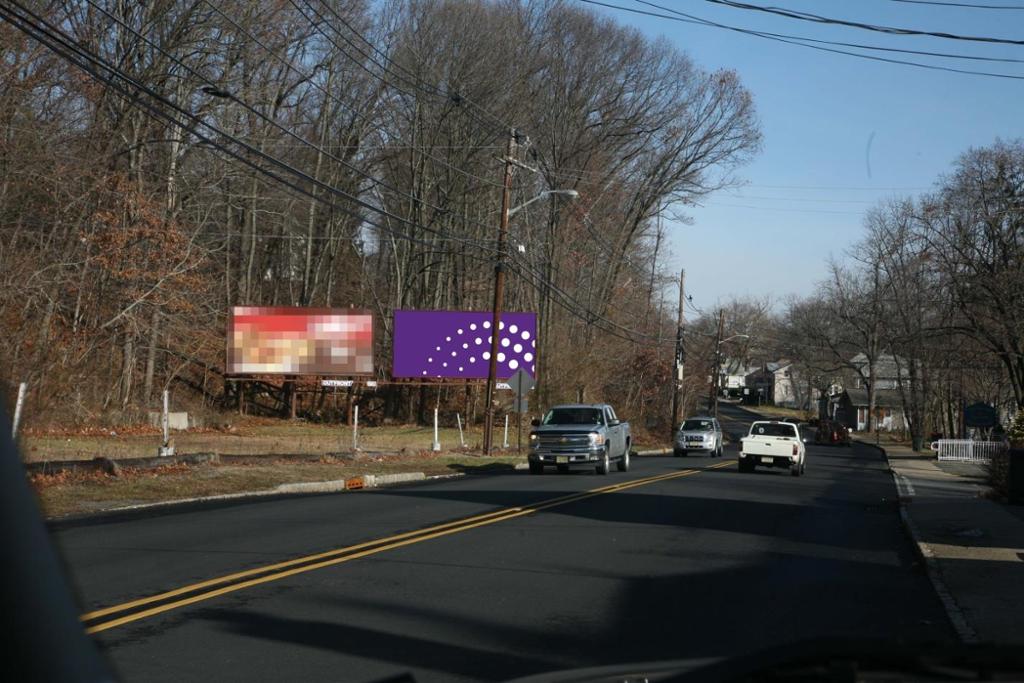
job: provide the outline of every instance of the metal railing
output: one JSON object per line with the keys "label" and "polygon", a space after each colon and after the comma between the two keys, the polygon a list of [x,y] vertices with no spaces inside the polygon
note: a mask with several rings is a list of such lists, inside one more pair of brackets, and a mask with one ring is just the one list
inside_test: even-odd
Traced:
{"label": "metal railing", "polygon": [[931,444],[931,450],[937,452],[938,460],[949,461],[976,462],[989,462],[993,456],[998,455],[1007,450],[1009,445],[1005,442],[987,441],[978,441],[966,439],[941,439]]}

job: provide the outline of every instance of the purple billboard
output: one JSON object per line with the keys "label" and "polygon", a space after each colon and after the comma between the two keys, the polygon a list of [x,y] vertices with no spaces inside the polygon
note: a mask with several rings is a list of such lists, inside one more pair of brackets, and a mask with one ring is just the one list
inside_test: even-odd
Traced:
{"label": "purple billboard", "polygon": [[[393,375],[397,378],[487,378],[490,358],[492,317],[491,312],[396,310],[394,314]],[[501,315],[499,328],[497,362],[497,378],[507,379],[520,369],[535,377],[536,335],[536,313],[506,312]]]}

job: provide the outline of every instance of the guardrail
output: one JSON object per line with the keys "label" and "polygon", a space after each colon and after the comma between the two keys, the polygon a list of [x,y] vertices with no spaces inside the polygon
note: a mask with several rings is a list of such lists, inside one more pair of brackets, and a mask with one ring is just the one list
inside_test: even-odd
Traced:
{"label": "guardrail", "polygon": [[931,450],[937,452],[938,460],[970,462],[989,462],[993,456],[998,455],[1007,450],[1009,445],[1005,442],[985,441],[977,441],[966,439],[941,439],[931,444]]}

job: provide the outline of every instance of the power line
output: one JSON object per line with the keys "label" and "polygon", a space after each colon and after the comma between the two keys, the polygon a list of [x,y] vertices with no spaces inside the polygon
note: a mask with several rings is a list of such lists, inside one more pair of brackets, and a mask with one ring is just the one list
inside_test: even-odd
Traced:
{"label": "power line", "polygon": [[912,4],[948,7],[994,10],[1024,10],[1024,6],[994,5],[953,2],[934,0],[890,0],[893,2]]}
{"label": "power line", "polygon": [[[355,45],[326,17],[315,9],[309,0],[302,0],[303,3],[321,23],[327,26],[349,46],[385,73],[411,84],[413,88],[428,95],[438,97],[452,103],[472,118],[495,131],[503,134],[514,127],[505,123],[468,99],[457,93],[445,92],[413,75],[411,79],[397,74],[387,66],[378,61],[364,50]],[[324,32],[320,30],[318,24],[308,17],[303,9],[296,4],[296,0],[289,0],[296,9],[317,31],[338,48],[341,53],[358,64],[363,69],[386,84],[407,95],[411,94],[376,74],[354,59]],[[343,24],[373,50],[379,54],[384,54],[379,50],[341,17],[336,10],[327,3],[321,1],[320,4],[336,19]],[[484,113],[492,122],[481,121],[480,117],[471,114],[461,106],[463,102]],[[398,65],[405,72],[411,74],[405,67]],[[391,61],[385,54],[385,59]]]}
{"label": "power line", "polygon": [[925,36],[962,41],[1015,45],[1024,45],[1024,40],[999,38],[984,36],[973,36],[943,32],[926,31],[917,29],[887,26],[826,17],[821,15],[778,7],[769,7],[731,0],[704,0],[710,3],[734,8],[771,14],[797,20],[830,25],[837,25],[893,35],[909,36]]}
{"label": "power line", "polygon": [[[389,64],[399,68],[418,84],[425,87],[428,94],[432,93],[461,105],[465,104],[477,110],[486,117],[491,119],[497,130],[502,134],[515,127],[499,118],[483,107],[460,93],[451,91],[443,92],[432,84],[425,81],[401,64],[396,62],[388,55],[382,51],[347,21],[325,0],[318,1],[323,6],[359,39]],[[374,60],[383,70],[387,68]],[[309,5],[309,0],[303,0],[304,4]],[[413,85],[422,91],[423,87]]]}
{"label": "power line", "polygon": [[[247,38],[259,46],[268,54],[292,72],[301,77],[324,95],[351,113],[363,122],[376,127],[376,123],[369,120],[368,116],[344,102],[340,98],[318,83],[311,73],[298,68],[289,60],[282,57],[276,52],[243,27],[231,17],[225,13],[210,0],[202,0],[208,6]],[[422,146],[409,146],[408,149],[414,149],[425,157],[454,171],[468,178],[496,187],[501,187],[501,183],[478,176],[426,152]],[[352,62],[358,63],[339,46],[328,38],[329,42],[343,55]],[[376,74],[369,73],[375,78],[381,80]]]}
{"label": "power line", "polygon": [[[199,132],[197,126],[201,126],[283,171],[330,193],[335,194],[364,208],[441,237],[447,237],[442,232],[420,225],[375,206],[328,184],[318,180],[278,159],[252,147],[173,103],[143,84],[126,75],[117,67],[87,50],[49,22],[13,0],[11,5],[30,18],[28,19],[0,5],[0,16],[24,33],[81,69],[96,80],[120,93],[142,108],[149,114],[189,133],[216,150],[308,197],[322,202],[362,222],[407,240],[427,245],[431,243],[396,231],[373,221],[352,209],[330,201],[269,169]],[[143,93],[193,122],[192,126],[140,97],[139,93]],[[112,76],[128,85],[123,85]]]}
{"label": "power line", "polygon": [[[641,0],[635,0],[672,14],[665,14],[652,12],[594,0],[576,0],[585,3],[651,17],[667,19],[683,23],[689,23],[713,27],[770,40],[821,51],[874,61],[915,67],[924,69],[979,76],[1016,80],[1024,80],[1024,76],[992,72],[978,71],[890,58],[838,49],[808,42],[816,39],[792,38],[779,37],[785,34],[776,34],[733,26],[707,20]],[[815,41],[825,43],[829,41]]]}
{"label": "power line", "polygon": [[[375,185],[382,187],[442,214],[450,211],[401,190],[385,181],[361,169],[344,159],[337,156],[318,145],[306,140],[240,98],[228,93],[222,93],[227,97],[300,144],[323,154],[358,175],[370,181]],[[93,0],[86,0],[87,3],[165,56],[211,87],[217,88],[215,83],[135,29],[99,5]],[[483,226],[480,222],[467,220],[471,224]]]}

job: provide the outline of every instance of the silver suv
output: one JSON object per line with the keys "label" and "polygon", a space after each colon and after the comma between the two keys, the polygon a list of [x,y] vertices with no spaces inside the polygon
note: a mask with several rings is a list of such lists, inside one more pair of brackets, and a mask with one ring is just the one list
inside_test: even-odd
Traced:
{"label": "silver suv", "polygon": [[673,446],[673,455],[678,456],[686,456],[689,452],[698,451],[708,452],[712,457],[721,457],[723,450],[723,436],[720,424],[716,418],[708,416],[695,416],[685,420],[676,434]]}

